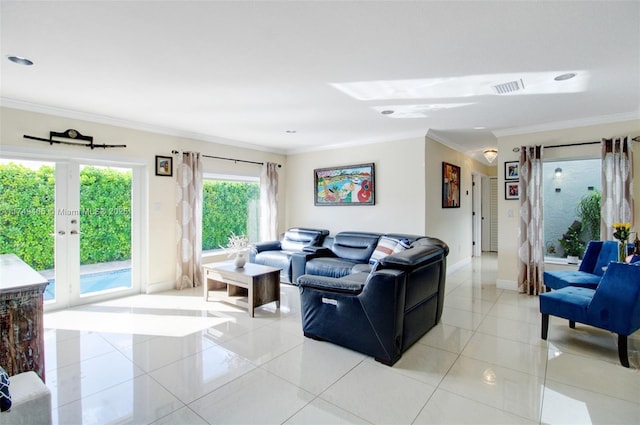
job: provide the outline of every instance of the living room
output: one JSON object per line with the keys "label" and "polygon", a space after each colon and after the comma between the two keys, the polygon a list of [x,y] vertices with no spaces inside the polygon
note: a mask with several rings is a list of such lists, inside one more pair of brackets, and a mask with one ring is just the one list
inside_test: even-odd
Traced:
{"label": "living room", "polygon": [[[127,165],[139,169],[140,189],[138,195],[140,220],[136,258],[140,284],[138,293],[158,304],[143,307],[139,298],[97,299],[88,306],[62,306],[47,313],[59,330],[48,334],[51,339],[47,358],[61,370],[73,363],[77,370],[64,379],[51,368],[48,383],[63,382],[88,388],[93,384],[81,376],[79,364],[107,355],[103,362],[122,355],[132,363],[125,366],[133,375],[116,382],[97,374],[105,382],[88,391],[86,403],[108,387],[144,379],[158,382],[171,393],[159,371],[170,363],[179,363],[184,373],[193,366],[180,357],[161,361],[163,346],[150,344],[151,336],[169,338],[157,330],[123,328],[125,336],[145,346],[134,354],[133,343],[121,341],[115,328],[103,325],[109,316],[99,316],[95,323],[88,315],[107,309],[122,311],[123,318],[144,322],[153,318],[137,316],[143,309],[166,309],[155,318],[170,329],[171,319],[183,313],[202,322],[184,329],[211,329],[208,339],[197,340],[190,355],[207,351],[222,365],[224,355],[216,343],[233,353],[239,366],[216,387],[236,391],[246,373],[275,375],[284,380],[273,387],[295,403],[285,406],[274,404],[277,414],[270,416],[255,395],[255,416],[221,416],[209,410],[204,401],[218,401],[220,409],[234,405],[224,397],[204,399],[205,394],[172,393],[177,399],[138,416],[135,398],[152,396],[139,388],[124,404],[135,405],[120,417],[136,423],[297,422],[444,423],[475,419],[437,410],[437,401],[453,410],[473,410],[490,423],[576,423],[638,422],[640,401],[609,387],[599,390],[596,381],[602,369],[614,377],[629,394],[637,394],[638,336],[630,340],[631,371],[622,371],[609,335],[601,331],[584,337],[595,346],[587,347],[575,338],[565,346],[558,342],[568,335],[558,320],[554,349],[577,364],[598,372],[582,381],[548,380],[545,399],[558,410],[543,410],[541,393],[528,392],[541,381],[519,386],[515,397],[509,398],[508,379],[520,382],[523,374],[539,378],[540,371],[518,370],[517,359],[502,360],[502,352],[514,346],[495,335],[486,338],[490,324],[504,336],[518,333],[508,322],[526,323],[527,342],[517,346],[519,355],[536,356],[543,368],[559,369],[546,359],[547,345],[541,350],[536,299],[517,294],[518,203],[504,198],[504,162],[519,160],[514,148],[533,144],[554,145],[640,135],[637,80],[623,101],[636,103],[634,108],[528,124],[515,116],[513,125],[503,125],[480,143],[464,149],[464,138],[452,132],[434,130],[437,124],[423,125],[421,133],[384,139],[354,137],[342,146],[331,140],[283,149],[260,146],[252,141],[140,122],[136,116],[116,116],[7,93],[0,109],[0,151],[1,157]],[[297,226],[330,229],[332,234],[346,230],[419,234],[439,238],[449,244],[447,294],[451,296],[442,324],[426,335],[427,343],[416,345],[418,364],[428,356],[439,359],[442,369],[425,380],[406,377],[420,368],[404,363],[389,370],[345,349],[334,352],[325,344],[304,341],[299,327],[298,287],[287,287],[280,313],[268,305],[253,322],[233,309],[212,312],[202,305],[200,288],[175,291],[176,262],[174,177],[155,175],[156,156],[172,157],[176,149],[242,160],[279,163],[278,231]],[[374,163],[376,175],[375,206],[321,207],[314,205],[314,170],[321,167]],[[472,198],[474,176],[497,178],[498,253],[476,257],[473,251]],[[46,138],[50,132],[71,129],[94,137],[98,143],[124,144],[127,148],[101,150],[46,144],[24,138],[24,134]],[[501,395],[490,398],[457,388],[454,373],[467,377],[489,370],[503,372]],[[90,418],[76,394],[63,395],[62,388],[54,398],[54,411],[76,423],[105,423],[113,419]],[[441,208],[443,161],[460,167],[460,208]],[[205,174],[258,177],[261,169],[252,164],[204,158]],[[601,154],[598,144],[548,150],[544,159],[598,158]],[[318,355],[350,365],[347,369],[328,372],[333,381],[319,385],[310,359],[319,363]],[[362,383],[376,388],[405,386],[422,395],[405,406],[401,398],[411,399],[411,391],[373,393],[370,401],[350,395],[350,391],[366,391]],[[295,378],[285,377],[287,368],[302,368],[301,377],[310,376],[302,397],[289,384]],[[20,54],[3,34],[3,87],[15,80],[4,78],[9,64],[4,54]],[[496,147],[498,159],[490,164],[481,155],[483,148]],[[638,3],[626,2],[631,9],[629,28],[638,23]],[[443,347],[452,333],[459,337],[460,347]],[[265,332],[244,343],[241,338],[260,328]],[[475,370],[469,358],[495,366]],[[571,410],[563,416],[559,400],[570,400]],[[638,52],[628,60],[627,67],[638,70]],[[249,353],[251,344],[264,347],[263,353]],[[497,351],[494,363],[488,359],[491,345]],[[640,224],[640,212],[636,208],[632,222]],[[634,197],[640,200],[640,185],[634,185]],[[265,341],[269,335],[281,346],[275,347]],[[394,127],[396,120],[382,122],[381,127]],[[536,399],[526,408],[516,405],[530,399]],[[171,337],[190,338],[186,330]],[[474,337],[476,353],[466,345]],[[606,402],[619,409],[616,417]],[[183,382],[179,385],[198,387],[197,383]],[[532,354],[523,354],[523,347],[531,347]],[[421,77],[417,71],[402,78]],[[636,154],[633,165],[637,169],[640,160]],[[222,317],[234,319],[221,326]],[[300,126],[294,138],[305,134]],[[279,138],[291,136],[280,130]],[[580,401],[589,408],[575,407]],[[220,257],[209,256],[205,263]],[[97,416],[104,414],[95,406]]]}

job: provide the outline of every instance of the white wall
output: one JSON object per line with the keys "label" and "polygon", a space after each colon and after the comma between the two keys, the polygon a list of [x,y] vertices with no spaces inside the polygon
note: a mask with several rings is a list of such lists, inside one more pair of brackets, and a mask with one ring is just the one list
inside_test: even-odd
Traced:
{"label": "white wall", "polygon": [[[303,227],[326,228],[333,234],[343,231],[399,232],[417,234],[425,234],[424,219],[425,215],[424,166],[424,138],[404,140],[292,155],[287,157],[287,200],[287,227]],[[375,163],[375,206],[314,206],[314,169],[364,163]]]}
{"label": "white wall", "polygon": [[[528,145],[555,145],[582,142],[597,141],[603,138],[619,137],[628,135],[632,137],[640,135],[640,119],[621,122],[547,131],[502,137],[498,138],[499,163],[498,202],[498,218],[499,222],[498,241],[498,287],[516,290],[517,286],[518,217],[519,209],[519,202],[512,200],[504,200],[504,162],[519,160],[519,153],[513,152],[513,148]],[[600,145],[590,145],[550,149],[543,151],[544,159],[600,158]],[[636,204],[634,219],[634,231],[640,224],[640,191],[640,184],[634,184],[634,197]],[[636,152],[634,159],[634,165],[635,173],[634,182],[637,182],[640,171],[640,153],[637,142],[634,146]],[[508,210],[513,210],[513,216],[509,216]]]}
{"label": "white wall", "polygon": [[[278,200],[280,210],[279,231],[283,231],[286,220],[285,210],[287,187],[287,176],[286,156],[222,144],[232,142],[220,138],[220,143],[201,141],[67,118],[0,107],[0,154],[15,151],[52,156],[60,155],[82,159],[110,160],[141,164],[146,168],[147,185],[146,214],[143,221],[147,228],[148,238],[142,243],[148,259],[148,280],[141,282],[148,285],[147,290],[151,291],[154,284],[166,285],[175,280],[175,224],[174,177],[155,177],[155,155],[170,156],[173,149],[198,151],[204,154],[261,162],[266,161],[281,163],[283,167],[279,169],[280,185]],[[94,143],[127,144],[125,149],[91,149],[61,145],[50,146],[45,143],[23,139],[24,134],[47,138],[50,131],[62,132],[74,128],[84,135],[94,136]],[[204,158],[203,163],[204,172],[241,175],[259,175],[261,166]]]}
{"label": "white wall", "polygon": [[[447,264],[452,268],[471,260],[472,236],[471,173],[476,172],[482,175],[493,175],[495,167],[488,167],[431,139],[418,138],[288,156],[288,186],[287,227],[299,226],[329,229],[332,234],[346,230],[408,233],[426,235],[440,238],[451,246]],[[376,206],[314,206],[313,190],[314,180],[314,169],[334,166],[365,163],[374,162],[376,173]],[[461,208],[442,209],[441,203],[442,161],[450,162],[461,167]]]}
{"label": "white wall", "polygon": [[[470,261],[472,254],[472,177],[472,173],[488,176],[495,174],[495,167],[486,166],[459,152],[449,148],[434,140],[427,138],[425,151],[426,179],[425,189],[427,202],[426,206],[425,223],[426,235],[439,238],[449,245],[450,252],[447,260],[448,268],[452,270]],[[460,208],[442,208],[442,165],[443,161],[460,167]]]}

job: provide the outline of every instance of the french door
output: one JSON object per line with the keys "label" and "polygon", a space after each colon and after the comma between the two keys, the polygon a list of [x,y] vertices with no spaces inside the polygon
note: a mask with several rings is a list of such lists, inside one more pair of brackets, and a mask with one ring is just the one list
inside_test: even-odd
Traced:
{"label": "french door", "polygon": [[0,249],[2,253],[14,252],[49,280],[45,295],[45,309],[52,310],[140,292],[139,239],[140,207],[139,180],[142,173],[138,166],[71,160],[34,160],[3,158],[0,164],[3,180],[0,198],[5,209],[1,214],[9,214],[8,221],[3,217],[6,228]]}

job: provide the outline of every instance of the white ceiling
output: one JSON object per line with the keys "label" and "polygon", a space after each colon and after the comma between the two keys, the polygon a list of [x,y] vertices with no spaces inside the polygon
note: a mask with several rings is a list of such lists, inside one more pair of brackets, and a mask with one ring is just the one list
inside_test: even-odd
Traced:
{"label": "white ceiling", "polygon": [[[427,132],[478,159],[482,150],[496,145],[495,135],[579,123],[613,121],[640,117],[640,2],[488,1],[457,2],[413,1],[259,1],[136,1],[122,2],[104,1],[1,1],[1,98],[4,106],[49,112],[210,140],[225,139],[272,152],[293,153],[338,146],[424,136]],[[524,90],[497,96],[490,86],[522,79]],[[7,55],[25,56],[36,63],[28,68],[7,61]],[[574,71],[578,77],[564,82],[553,81],[553,76]],[[397,113],[385,115],[381,111],[390,109]]]}

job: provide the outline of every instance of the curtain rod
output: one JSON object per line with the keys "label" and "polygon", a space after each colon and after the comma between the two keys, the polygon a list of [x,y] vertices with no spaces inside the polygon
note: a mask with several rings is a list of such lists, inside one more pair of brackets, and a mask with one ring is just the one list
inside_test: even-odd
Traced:
{"label": "curtain rod", "polygon": [[[577,146],[586,145],[599,144],[602,142],[600,141],[592,141],[590,142],[581,142],[564,144],[556,145],[544,146],[545,149],[557,148],[564,147]],[[640,136],[637,136],[631,139],[631,140],[636,142],[640,141]],[[515,147],[514,149],[513,147],[513,152],[518,152],[520,151],[520,147]]]}
{"label": "curtain rod", "polygon": [[[230,161],[247,163],[260,165],[264,165],[264,162],[259,162],[246,160],[230,158],[214,156],[203,154],[201,155],[204,157],[223,160]],[[180,152],[172,149],[172,154],[176,154]],[[278,168],[281,168],[282,166],[281,164],[277,164]]]}

